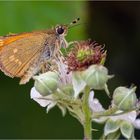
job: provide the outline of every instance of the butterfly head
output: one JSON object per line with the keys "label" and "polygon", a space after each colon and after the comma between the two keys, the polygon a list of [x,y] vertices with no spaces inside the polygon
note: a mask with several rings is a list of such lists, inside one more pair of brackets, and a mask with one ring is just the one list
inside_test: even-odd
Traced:
{"label": "butterfly head", "polygon": [[80,19],[81,18],[76,18],[76,19],[71,22],[71,23],[64,25],[58,25],[55,27],[55,31],[57,35],[61,36],[65,36],[67,33],[68,29],[74,26]]}
{"label": "butterfly head", "polygon": [[67,34],[68,26],[64,25],[58,25],[55,27],[55,31],[58,36],[65,36]]}

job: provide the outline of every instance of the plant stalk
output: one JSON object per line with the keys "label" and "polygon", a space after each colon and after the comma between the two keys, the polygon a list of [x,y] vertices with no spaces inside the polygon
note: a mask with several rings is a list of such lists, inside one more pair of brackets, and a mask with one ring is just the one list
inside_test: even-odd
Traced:
{"label": "plant stalk", "polygon": [[90,88],[88,87],[86,87],[85,90],[83,97],[83,111],[85,116],[85,120],[83,124],[84,130],[84,140],[91,140],[92,138],[92,124],[91,113],[91,109],[90,111],[88,100],[89,100]]}

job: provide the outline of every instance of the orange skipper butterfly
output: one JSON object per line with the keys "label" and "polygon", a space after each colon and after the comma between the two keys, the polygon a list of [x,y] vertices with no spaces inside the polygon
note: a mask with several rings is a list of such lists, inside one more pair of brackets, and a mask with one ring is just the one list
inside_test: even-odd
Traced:
{"label": "orange skipper butterfly", "polygon": [[4,36],[0,36],[0,70],[4,72],[7,75],[13,78],[13,77],[17,77],[21,78],[20,83],[20,84],[24,84],[28,82],[32,77],[43,69],[46,62],[57,56],[57,52],[58,54],[61,47],[62,46],[67,47],[67,43],[65,39],[65,37],[67,34],[68,29],[71,25],[76,23],[79,19],[78,17],[77,19],[70,23],[71,24],[63,25],[58,25],[54,28],[42,31],[37,31],[25,33],[17,34],[11,34]]}

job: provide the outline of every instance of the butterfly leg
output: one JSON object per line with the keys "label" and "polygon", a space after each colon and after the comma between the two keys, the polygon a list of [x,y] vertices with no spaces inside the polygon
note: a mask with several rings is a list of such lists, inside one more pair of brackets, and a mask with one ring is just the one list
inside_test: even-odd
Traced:
{"label": "butterfly leg", "polygon": [[45,73],[46,69],[46,68],[43,64],[41,67],[41,73]]}
{"label": "butterfly leg", "polygon": [[45,63],[41,64],[41,73],[45,73],[45,72],[49,71],[49,67],[50,67],[48,62],[43,62]]}

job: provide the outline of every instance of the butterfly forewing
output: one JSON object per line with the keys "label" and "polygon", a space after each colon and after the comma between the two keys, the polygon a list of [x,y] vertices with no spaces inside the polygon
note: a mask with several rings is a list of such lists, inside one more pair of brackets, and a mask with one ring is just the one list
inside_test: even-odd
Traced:
{"label": "butterfly forewing", "polygon": [[42,50],[44,46],[46,40],[49,35],[44,33],[33,33],[28,35],[26,34],[21,36],[9,37],[10,38],[6,37],[7,38],[3,41],[3,45],[1,50],[0,51],[0,69],[7,75],[13,77],[19,77],[23,76],[25,72],[34,61],[39,58]]}
{"label": "butterfly forewing", "polygon": [[55,28],[49,29],[42,31],[38,31],[26,33],[18,34],[12,34],[4,36],[0,36],[0,70],[1,70],[7,75],[11,77],[20,77],[20,84],[24,84],[28,82],[34,75],[40,72],[45,72],[49,70],[54,70],[55,67],[53,67],[54,63],[52,64],[53,60],[57,60],[60,55],[61,55],[60,51],[60,47],[62,46],[66,47],[67,45],[67,41],[66,43],[65,36],[67,35],[68,25],[57,25]]}

